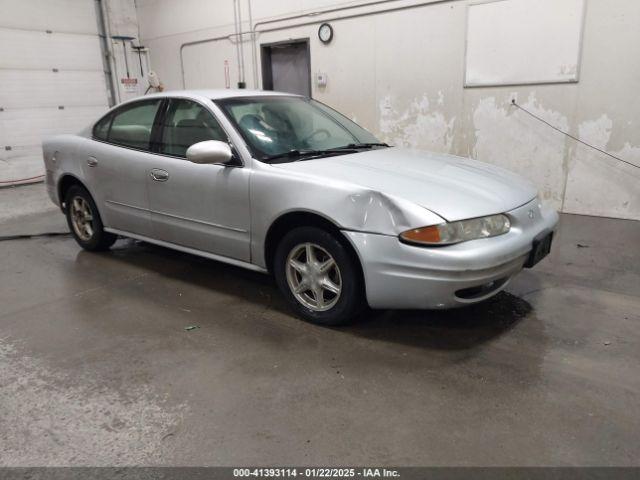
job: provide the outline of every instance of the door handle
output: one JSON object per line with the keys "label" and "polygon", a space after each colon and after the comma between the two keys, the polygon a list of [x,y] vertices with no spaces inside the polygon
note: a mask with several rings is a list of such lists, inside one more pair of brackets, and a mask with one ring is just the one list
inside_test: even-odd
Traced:
{"label": "door handle", "polygon": [[92,156],[88,156],[87,163],[87,164],[89,167],[93,167],[97,166],[98,162],[96,158]]}
{"label": "door handle", "polygon": [[160,169],[152,169],[150,174],[153,180],[155,181],[164,182],[168,180],[169,176],[168,172],[164,170]]}

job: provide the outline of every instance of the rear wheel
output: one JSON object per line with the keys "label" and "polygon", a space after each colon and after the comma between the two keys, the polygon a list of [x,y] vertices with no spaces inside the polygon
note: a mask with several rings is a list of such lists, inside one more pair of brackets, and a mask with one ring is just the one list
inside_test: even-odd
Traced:
{"label": "rear wheel", "polygon": [[87,190],[83,187],[79,185],[73,185],[68,191],[65,197],[65,202],[67,222],[72,234],[79,245],[84,249],[91,251],[98,251],[107,250],[116,241],[117,236],[108,232],[104,231],[102,222],[95,203]]}
{"label": "rear wheel", "polygon": [[344,245],[329,232],[315,227],[301,227],[293,230],[284,236],[277,248],[274,261],[274,273],[276,282],[288,301],[300,316],[314,323],[325,325],[338,325],[347,323],[357,317],[364,309],[365,305],[361,275],[356,261]]}

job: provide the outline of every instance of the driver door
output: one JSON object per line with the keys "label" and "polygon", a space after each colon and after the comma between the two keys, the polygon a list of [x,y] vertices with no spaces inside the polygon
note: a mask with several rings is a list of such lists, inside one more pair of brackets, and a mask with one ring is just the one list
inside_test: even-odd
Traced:
{"label": "driver door", "polygon": [[172,99],[160,124],[159,141],[155,152],[147,182],[153,234],[154,238],[174,244],[244,261],[250,261],[250,239],[249,172],[247,168],[207,164],[193,164],[186,159],[186,150],[193,144],[208,140],[230,141],[210,110],[200,103],[186,99]]}

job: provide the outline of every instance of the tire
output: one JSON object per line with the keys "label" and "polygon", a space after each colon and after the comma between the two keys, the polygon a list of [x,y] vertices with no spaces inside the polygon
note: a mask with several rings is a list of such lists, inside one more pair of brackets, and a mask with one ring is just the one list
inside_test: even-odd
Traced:
{"label": "tire", "polygon": [[66,217],[69,228],[76,242],[84,249],[90,251],[103,251],[109,249],[117,239],[117,236],[105,231],[96,205],[88,191],[83,187],[79,185],[73,185],[69,189],[65,197]]}
{"label": "tire", "polygon": [[[315,227],[300,227],[292,230],[283,237],[276,249],[273,268],[276,283],[291,306],[300,317],[315,324],[330,326],[344,325],[354,320],[365,310],[366,304],[362,279],[357,261],[342,242],[328,231]],[[312,257],[309,262],[309,250]]]}

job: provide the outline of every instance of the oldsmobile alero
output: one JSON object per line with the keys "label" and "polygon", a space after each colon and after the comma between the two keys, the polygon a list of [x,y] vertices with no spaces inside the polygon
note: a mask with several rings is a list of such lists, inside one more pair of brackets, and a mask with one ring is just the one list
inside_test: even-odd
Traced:
{"label": "oldsmobile alero", "polygon": [[73,237],[82,248],[93,251],[108,249],[122,235],[263,272],[270,272],[293,309],[304,318],[320,324],[336,325],[354,318],[367,307],[378,308],[444,309],[480,302],[498,293],[523,268],[533,266],[549,252],[558,214],[540,203],[536,190],[528,181],[499,167],[466,158],[390,147],[343,115],[317,101],[295,95],[256,91],[213,90],[157,93],[120,104],[79,134],[53,137],[43,143],[48,193],[66,215]]}

